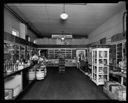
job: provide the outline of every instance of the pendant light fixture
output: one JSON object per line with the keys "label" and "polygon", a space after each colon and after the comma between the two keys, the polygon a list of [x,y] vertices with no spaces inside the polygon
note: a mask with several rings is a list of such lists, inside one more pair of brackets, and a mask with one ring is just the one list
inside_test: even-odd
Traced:
{"label": "pendant light fixture", "polygon": [[65,11],[65,3],[63,6],[63,12],[60,16],[61,19],[64,20],[68,19],[68,15]]}

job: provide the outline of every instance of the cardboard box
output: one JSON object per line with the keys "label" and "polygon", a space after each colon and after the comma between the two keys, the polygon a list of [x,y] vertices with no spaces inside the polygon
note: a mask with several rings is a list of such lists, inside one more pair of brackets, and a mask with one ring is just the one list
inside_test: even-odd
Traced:
{"label": "cardboard box", "polygon": [[5,89],[5,100],[8,100],[13,98],[13,89]]}
{"label": "cardboard box", "polygon": [[120,87],[122,88],[117,88],[115,92],[115,93],[117,96],[118,100],[124,100],[125,102],[126,98],[126,88],[124,87]]}

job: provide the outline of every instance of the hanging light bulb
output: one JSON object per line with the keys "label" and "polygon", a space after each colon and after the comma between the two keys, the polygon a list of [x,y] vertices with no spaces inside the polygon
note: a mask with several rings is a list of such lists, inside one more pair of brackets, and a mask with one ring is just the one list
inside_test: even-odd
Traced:
{"label": "hanging light bulb", "polygon": [[66,20],[68,18],[68,14],[64,13],[63,13],[60,15],[61,19]]}
{"label": "hanging light bulb", "polygon": [[62,20],[66,20],[68,18],[68,14],[66,13],[65,12],[65,5],[64,3],[63,12],[60,16],[60,17]]}

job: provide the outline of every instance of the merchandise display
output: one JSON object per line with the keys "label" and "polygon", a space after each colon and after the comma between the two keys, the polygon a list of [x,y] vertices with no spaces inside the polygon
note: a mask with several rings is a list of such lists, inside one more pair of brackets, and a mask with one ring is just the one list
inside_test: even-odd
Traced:
{"label": "merchandise display", "polygon": [[67,59],[74,59],[74,58],[76,55],[76,53],[74,49],[62,48],[64,49],[55,48],[52,48],[48,49],[48,59],[58,59],[58,54],[60,51],[62,55],[63,54],[66,60]]}
{"label": "merchandise display", "polygon": [[4,84],[5,92],[5,96],[4,96],[6,100],[11,99],[11,100],[13,99],[15,100],[22,91],[23,93],[23,91],[29,84],[29,80],[33,81],[35,78],[35,73],[33,73],[33,69],[29,69],[31,68],[33,64],[31,60],[30,59],[31,55],[32,57],[32,50],[34,50],[30,47],[25,45],[19,44],[21,43],[16,43],[6,40],[4,40]]}
{"label": "merchandise display", "polygon": [[126,99],[126,87],[125,86],[120,84],[120,83],[113,81],[107,81],[104,86],[103,89],[106,94],[112,99],[120,100],[123,101],[121,100],[125,101]]}
{"label": "merchandise display", "polygon": [[76,60],[72,59],[65,59],[65,66],[70,67],[76,66]]}
{"label": "merchandise display", "polygon": [[[27,84],[24,84],[24,82],[28,82],[31,83],[31,81],[38,80],[42,80],[46,77],[47,73],[47,66],[59,66],[59,70],[60,72],[65,71],[65,67],[72,67],[77,65],[78,63],[77,64],[76,53],[77,55],[79,54],[75,52],[78,50],[73,49],[69,49],[65,48],[61,49],[48,49],[48,60],[45,58],[41,56],[35,55],[33,54],[37,54],[37,49],[27,46],[20,45],[16,44],[16,45],[13,44],[9,45],[9,43],[5,43],[4,54],[5,54],[4,61],[4,71],[6,75],[9,75],[16,72],[17,71],[24,70],[24,68],[31,66],[34,62],[35,60],[38,65],[39,66],[34,66],[29,69],[27,73],[27,71],[20,74],[21,79],[19,84],[16,85],[12,87],[13,86],[7,86],[7,82],[4,83],[6,83],[5,90],[5,99],[7,100],[12,99],[10,100],[14,99],[20,94]],[[103,88],[104,91],[110,98],[118,100],[126,100],[126,88],[127,87],[123,86],[124,78],[126,77],[122,76],[125,72],[126,75],[126,64],[125,59],[121,59],[123,60],[118,62],[119,66],[118,72],[121,77],[121,83],[112,81],[109,81],[109,73],[111,73],[115,70],[117,71],[117,67],[116,69],[111,69],[109,72],[109,67],[111,68],[109,61],[111,57],[109,55],[109,48],[90,48],[84,52],[85,56],[83,56],[87,59],[83,59],[83,57],[81,54],[80,58],[82,58],[79,62],[79,69],[86,75],[97,85],[104,85]],[[60,60],[59,56],[60,52],[64,57],[64,59]],[[24,79],[26,77],[29,79],[27,80],[23,79],[23,84],[22,82],[22,78],[21,74],[22,74]],[[12,84],[10,78],[9,82]]]}
{"label": "merchandise display", "polygon": [[[4,28],[2,33],[3,37],[4,56],[3,67],[0,72],[1,80],[1,86],[0,90],[2,101],[7,100],[12,100],[16,101],[23,100],[64,100],[68,99],[79,100],[107,100],[122,101],[126,101],[127,75],[127,38],[126,40],[127,32],[127,12],[126,1],[121,1],[113,3],[91,3],[87,1],[83,3],[70,3],[66,2],[60,3],[17,3],[3,2],[3,18]],[[61,16],[66,18],[66,15],[60,15],[62,14],[67,14],[68,19],[60,19]]]}
{"label": "merchandise display", "polygon": [[96,85],[104,85],[105,80],[106,81],[109,81],[109,65],[108,67],[109,63],[109,48],[96,48],[92,49],[92,80],[95,84],[96,82]]}

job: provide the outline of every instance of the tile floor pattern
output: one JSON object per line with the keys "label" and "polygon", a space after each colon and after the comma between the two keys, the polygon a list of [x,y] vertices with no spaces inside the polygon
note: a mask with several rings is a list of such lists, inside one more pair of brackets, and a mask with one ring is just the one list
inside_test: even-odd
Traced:
{"label": "tile floor pattern", "polygon": [[24,100],[58,100],[109,100],[109,98],[103,93],[102,88],[101,86],[97,86],[88,78],[90,77],[85,76],[82,72],[75,68],[66,68],[66,71],[63,73],[59,73],[57,68],[49,68],[48,70],[48,74],[46,78],[44,80],[38,81],[35,82],[30,89],[22,98]]}

